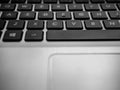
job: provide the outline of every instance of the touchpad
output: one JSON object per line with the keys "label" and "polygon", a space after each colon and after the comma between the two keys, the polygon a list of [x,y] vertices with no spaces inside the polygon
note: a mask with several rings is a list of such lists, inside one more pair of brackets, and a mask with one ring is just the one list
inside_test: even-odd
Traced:
{"label": "touchpad", "polygon": [[120,55],[118,54],[56,54],[58,55],[53,55],[49,58],[48,75],[48,90],[120,90]]}

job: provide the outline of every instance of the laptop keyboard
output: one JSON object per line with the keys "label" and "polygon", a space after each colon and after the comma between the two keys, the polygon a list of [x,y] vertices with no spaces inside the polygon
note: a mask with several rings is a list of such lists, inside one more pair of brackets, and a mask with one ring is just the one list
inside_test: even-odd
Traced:
{"label": "laptop keyboard", "polygon": [[21,42],[23,39],[25,42],[42,41],[44,40],[49,41],[119,41],[120,39],[120,0],[70,0],[0,0],[0,39],[4,42]]}

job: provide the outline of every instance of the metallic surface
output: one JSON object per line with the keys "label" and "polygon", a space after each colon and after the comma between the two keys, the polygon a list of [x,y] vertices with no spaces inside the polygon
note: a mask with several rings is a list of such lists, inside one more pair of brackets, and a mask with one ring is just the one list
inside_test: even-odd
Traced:
{"label": "metallic surface", "polygon": [[[61,90],[58,87],[63,86],[62,90],[91,90],[120,90],[120,85],[119,87],[120,81],[120,68],[120,47],[118,46],[106,46],[108,47],[103,46],[99,46],[93,47],[85,45],[84,46],[80,46],[74,47],[76,46],[71,46],[67,47],[67,44],[66,46],[62,46],[60,47],[56,46],[42,47],[16,47],[1,47],[0,50],[0,90]],[[52,81],[50,80],[51,78],[51,73],[55,76]],[[80,70],[78,71],[74,68],[79,67]],[[72,74],[74,78],[70,79],[68,78],[72,77],[71,73]],[[51,82],[54,82],[54,81],[58,83],[54,84],[56,83],[51,84]],[[59,82],[66,82],[61,84],[57,82],[61,81]],[[72,64],[73,62],[73,67],[68,66]],[[63,61],[64,65],[59,62]],[[51,89],[52,86],[57,86],[55,87]],[[57,62],[53,61],[55,60],[59,60]],[[62,78],[67,77],[67,76],[69,77],[62,80],[64,79]],[[69,79],[70,83],[66,80]],[[53,68],[55,69],[51,69],[51,65]],[[70,59],[70,63],[68,64],[68,63]],[[82,85],[80,87],[78,84]],[[79,76],[79,74],[81,75],[83,76]],[[76,85],[78,85],[77,89]],[[82,80],[78,79],[81,78]],[[75,57],[75,62],[74,60]],[[59,72],[62,71],[61,73]],[[60,74],[62,75],[57,75]]]}

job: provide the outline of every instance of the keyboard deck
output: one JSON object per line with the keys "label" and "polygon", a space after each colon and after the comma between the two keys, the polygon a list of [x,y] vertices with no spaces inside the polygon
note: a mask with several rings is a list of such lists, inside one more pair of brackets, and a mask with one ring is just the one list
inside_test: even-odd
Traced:
{"label": "keyboard deck", "polygon": [[45,39],[47,41],[120,41],[120,0],[69,0],[0,0],[0,40],[3,42],[20,42],[23,40],[26,42],[31,42],[35,41],[37,42],[41,42]]}

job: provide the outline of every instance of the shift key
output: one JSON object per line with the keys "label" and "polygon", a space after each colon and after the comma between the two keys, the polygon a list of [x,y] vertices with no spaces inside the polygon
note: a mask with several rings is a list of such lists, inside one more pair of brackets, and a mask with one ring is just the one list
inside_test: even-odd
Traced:
{"label": "shift key", "polygon": [[59,30],[49,30],[48,32],[47,30],[47,35],[46,37],[47,41],[120,41],[120,30],[65,30],[67,31]]}

